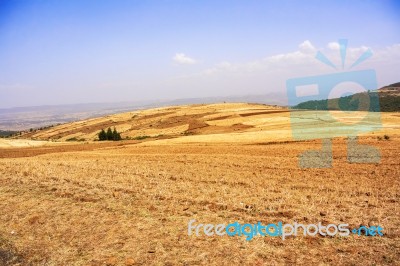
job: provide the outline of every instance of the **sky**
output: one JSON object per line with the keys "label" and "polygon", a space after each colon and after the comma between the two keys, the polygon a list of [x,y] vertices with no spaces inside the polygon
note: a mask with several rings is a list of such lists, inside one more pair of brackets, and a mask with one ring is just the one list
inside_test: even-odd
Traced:
{"label": "sky", "polygon": [[[400,81],[400,2],[380,0],[346,1],[254,1],[250,0],[236,1],[166,1],[76,0],[36,1],[0,0],[0,108],[47,105],[106,102],[165,100],[200,97],[279,94],[286,95],[286,80],[297,77],[320,75],[345,71],[361,54],[370,49],[374,55],[352,70],[375,69],[379,87]],[[338,39],[348,39],[348,49],[345,68],[335,69],[316,60],[315,56],[318,51],[322,52],[335,64],[340,64]]]}

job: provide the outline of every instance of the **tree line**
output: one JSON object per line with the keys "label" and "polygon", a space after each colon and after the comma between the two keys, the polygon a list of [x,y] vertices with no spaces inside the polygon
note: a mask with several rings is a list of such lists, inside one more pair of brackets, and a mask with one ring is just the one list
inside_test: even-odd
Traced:
{"label": "tree line", "polygon": [[[292,107],[294,109],[323,110],[331,110],[354,111],[384,112],[396,112],[400,111],[400,96],[396,95],[368,91],[364,93],[358,93],[353,95],[345,96],[339,98],[318,100],[312,100],[300,103]],[[364,98],[356,96],[364,96],[368,97],[369,101],[361,100]]]}
{"label": "tree line", "polygon": [[108,128],[106,132],[103,128],[98,134],[98,137],[100,141],[110,140],[114,141],[118,141],[122,139],[120,133],[118,132],[117,131],[115,127],[114,128],[112,131],[111,128]]}

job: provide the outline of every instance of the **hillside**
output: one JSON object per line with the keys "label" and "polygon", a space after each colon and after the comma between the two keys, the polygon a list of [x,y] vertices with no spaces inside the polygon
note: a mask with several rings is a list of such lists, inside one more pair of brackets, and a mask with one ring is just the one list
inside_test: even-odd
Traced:
{"label": "hillside", "polygon": [[[34,140],[48,141],[48,144],[63,142],[64,143],[84,143],[98,140],[98,133],[103,129],[116,128],[125,143],[145,142],[149,144],[198,143],[260,143],[292,140],[291,115],[289,109],[277,106],[272,106],[260,104],[240,103],[221,103],[219,104],[207,104],[175,106],[143,110],[139,110],[69,123],[64,124],[24,133],[16,138]],[[295,111],[298,116],[307,116],[304,126],[308,128],[311,121],[314,126],[315,134],[325,134],[328,127],[333,130],[339,129],[340,124],[334,123],[326,123],[320,119],[319,111],[314,111],[315,117],[304,111]],[[398,128],[399,118],[395,113],[383,113],[382,120],[385,132],[390,133]],[[346,119],[350,122],[363,116],[363,112],[355,112],[339,119]],[[379,132],[380,127],[378,124],[375,132]],[[338,117],[343,116],[338,112]]]}
{"label": "hillside", "polygon": [[[369,106],[369,111],[374,112],[380,111],[383,112],[396,112],[400,111],[400,83],[395,83],[384,87],[376,91],[371,92],[359,93],[352,95],[339,98],[331,99],[331,103],[334,103],[334,106],[340,106],[335,108],[330,107],[329,110],[346,110],[354,111],[359,109],[359,98],[364,97],[368,93],[370,98],[379,97],[379,105],[375,104]],[[320,110],[328,110],[328,99],[322,100],[315,100],[303,102],[293,107],[293,108],[297,109]],[[377,103],[378,101],[372,101]]]}
{"label": "hillside", "polygon": [[140,110],[178,105],[197,104],[208,104],[224,102],[238,103],[243,102],[255,102],[270,105],[286,105],[286,96],[282,93],[267,93],[269,94],[257,95],[227,96],[223,97],[186,98],[171,100],[153,100],[145,101],[98,103],[90,103],[40,106],[34,106],[7,108],[0,108],[0,130],[13,131],[29,130],[31,128],[36,129],[47,126],[52,125],[62,124],[70,122],[98,117],[102,117],[107,115],[135,110]]}
{"label": "hillside", "polygon": [[121,133],[123,139],[157,139],[174,138],[183,136],[204,135],[234,133],[246,133],[262,131],[266,129],[273,130],[289,129],[289,113],[287,109],[282,107],[259,104],[237,103],[227,103],[223,104],[206,104],[176,106],[128,112],[59,125],[41,130],[36,130],[22,134],[19,138],[27,139],[42,140],[65,141],[72,139],[84,141],[91,141],[99,139],[97,135],[101,129],[115,128]]}
{"label": "hillside", "polygon": [[386,86],[381,89],[394,88],[400,88],[400,82],[396,82],[398,83],[394,83]]}

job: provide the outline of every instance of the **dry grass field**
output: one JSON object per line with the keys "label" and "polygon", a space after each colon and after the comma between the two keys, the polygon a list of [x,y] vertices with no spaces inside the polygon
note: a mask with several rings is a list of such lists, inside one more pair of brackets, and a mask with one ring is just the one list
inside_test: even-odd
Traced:
{"label": "dry grass field", "polygon": [[[0,265],[294,265],[399,265],[400,257],[400,113],[382,113],[383,128],[360,137],[360,142],[379,148],[382,156],[380,164],[358,164],[346,162],[347,147],[344,138],[333,139],[333,167],[326,169],[301,169],[298,165],[298,156],[301,152],[321,147],[321,140],[295,141],[291,138],[289,111],[280,107],[246,104],[216,104],[162,108],[121,114],[62,125],[24,135],[24,139],[53,140],[34,145],[12,145],[14,140],[4,141],[0,152]],[[351,235],[347,237],[291,236],[286,239],[258,236],[247,242],[244,237],[188,235],[188,222],[194,218],[199,223],[228,223],[238,221],[242,223],[277,223],[348,223],[351,227],[381,225],[384,229],[384,237],[374,237]],[[97,131],[108,126],[116,127],[127,140],[116,142],[94,142]],[[80,142],[64,142],[73,136],[85,140]],[[134,140],[139,136],[150,136],[142,140]],[[389,140],[382,138],[386,134]]]}

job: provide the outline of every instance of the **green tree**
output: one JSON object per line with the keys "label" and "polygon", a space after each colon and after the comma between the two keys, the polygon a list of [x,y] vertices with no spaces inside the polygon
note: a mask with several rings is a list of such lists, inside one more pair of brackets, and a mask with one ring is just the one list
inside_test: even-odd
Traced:
{"label": "green tree", "polygon": [[98,136],[100,141],[108,140],[107,139],[107,134],[104,130],[103,128],[99,133]]}
{"label": "green tree", "polygon": [[121,139],[120,132],[119,134],[114,126],[113,135],[113,140],[116,141],[122,140]]}
{"label": "green tree", "polygon": [[108,128],[107,131],[106,136],[107,134],[107,140],[113,140],[113,134],[111,128]]}
{"label": "green tree", "polygon": [[122,138],[120,134],[116,129],[115,126],[113,130],[110,129],[112,128],[108,128],[106,132],[103,128],[98,134],[98,137],[100,141],[109,140],[117,141],[122,140]]}

